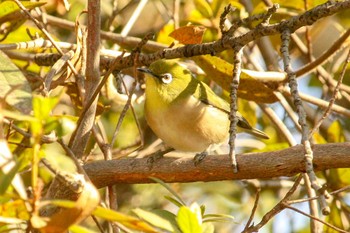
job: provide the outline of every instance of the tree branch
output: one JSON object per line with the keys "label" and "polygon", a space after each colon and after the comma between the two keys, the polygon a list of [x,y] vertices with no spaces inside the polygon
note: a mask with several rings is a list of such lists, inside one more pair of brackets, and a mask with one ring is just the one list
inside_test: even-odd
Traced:
{"label": "tree branch", "polygon": [[[154,182],[148,177],[156,177],[166,182],[186,182],[232,180],[260,178],[269,178],[283,176],[291,176],[305,171],[304,153],[304,148],[301,144],[290,148],[278,151],[258,153],[250,153],[237,155],[237,161],[240,166],[239,173],[233,173],[231,163],[227,155],[217,155],[207,156],[199,165],[194,166],[193,157],[178,157],[182,155],[177,152],[176,157],[166,157],[154,162],[151,167],[147,162],[149,158],[135,159],[124,159],[105,161],[96,161],[86,164],[84,168],[95,186],[99,188],[118,183],[149,183]],[[333,168],[343,168],[350,167],[350,142],[340,143],[313,145],[314,155],[314,159],[313,164],[316,171],[326,170]]]}

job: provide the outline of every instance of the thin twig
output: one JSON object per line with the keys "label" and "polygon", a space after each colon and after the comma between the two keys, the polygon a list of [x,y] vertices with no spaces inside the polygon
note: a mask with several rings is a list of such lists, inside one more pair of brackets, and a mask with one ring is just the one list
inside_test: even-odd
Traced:
{"label": "thin twig", "polygon": [[338,82],[335,88],[332,96],[327,107],[324,111],[323,115],[322,116],[315,125],[309,134],[309,138],[311,138],[314,133],[318,130],[322,123],[328,116],[331,112],[332,107],[334,104],[337,98],[337,96],[339,92],[340,85],[342,82],[346,72],[348,64],[349,64],[350,60],[350,50],[349,48],[348,54],[344,63],[343,68],[339,77]]}
{"label": "thin twig", "polygon": [[319,198],[323,214],[329,213],[329,208],[326,203],[325,199],[328,194],[322,187],[318,182],[313,166],[313,152],[308,136],[309,130],[306,119],[306,114],[302,104],[302,101],[299,94],[298,87],[295,74],[292,69],[291,66],[289,51],[289,45],[291,34],[290,29],[286,29],[282,32],[281,37],[282,42],[281,49],[281,53],[283,57],[284,70],[287,74],[288,81],[294,103],[297,113],[299,117],[299,123],[302,129],[302,137],[301,141],[304,146],[305,150],[305,161],[306,171],[311,183],[312,188],[317,192],[323,192],[324,195]]}
{"label": "thin twig", "polygon": [[[325,109],[328,107],[329,103],[329,102],[312,96],[301,92],[299,92],[299,95],[302,100],[310,103]],[[333,104],[331,107],[332,111],[345,116],[348,117],[350,117],[350,110],[341,106],[337,105],[338,104]],[[282,89],[281,90],[282,93],[290,96],[292,95],[291,92],[289,88],[286,87]]]}
{"label": "thin twig", "polygon": [[[291,200],[286,203],[290,205],[293,204],[305,202],[308,202],[312,200],[318,199],[320,197],[318,196],[314,196],[314,197],[299,199],[295,200]],[[346,186],[337,190],[333,191],[328,194],[333,195],[349,190],[350,190],[350,185],[348,186]]]}
{"label": "thin twig", "polygon": [[301,126],[299,125],[297,116],[295,112],[290,105],[282,93],[276,91],[275,93],[274,91],[275,96],[278,98],[279,102],[282,106],[288,115],[292,120],[299,131],[301,132]]}
{"label": "thin twig", "polygon": [[262,190],[258,189],[256,190],[256,194],[253,208],[252,209],[250,216],[243,231],[243,232],[247,230],[250,227],[254,217],[255,213],[257,209],[260,197],[260,193],[261,191]]}
{"label": "thin twig", "polygon": [[[55,41],[45,28],[41,25],[39,21],[33,17],[30,13],[23,5],[19,0],[14,0],[15,2],[19,7],[35,24],[44,34],[51,42],[57,50],[61,55],[64,55],[64,53],[56,43]],[[67,63],[70,68],[74,74],[75,75],[77,75],[77,72],[73,65],[70,61],[67,61]]]}
{"label": "thin twig", "polygon": [[229,117],[230,121],[230,125],[229,134],[230,132],[229,141],[229,156],[231,160],[231,163],[233,167],[233,172],[237,174],[238,170],[235,151],[235,144],[237,125],[238,121],[237,114],[238,107],[237,106],[237,93],[241,71],[242,61],[242,53],[243,47],[237,47],[235,48],[234,49],[234,58],[233,77],[230,86],[230,112]]}
{"label": "thin twig", "polygon": [[285,204],[284,203],[290,199],[292,194],[294,193],[299,185],[302,178],[302,175],[299,175],[291,189],[287,192],[280,202],[276,205],[268,212],[264,215],[262,219],[257,225],[253,225],[244,231],[243,232],[245,233],[258,232],[260,228],[261,228],[276,215],[286,208]]}
{"label": "thin twig", "polygon": [[298,77],[304,75],[305,75],[321,65],[325,62],[338,51],[350,35],[350,29],[348,29],[338,40],[331,44],[333,45],[319,57],[311,62],[295,71],[296,76]]}
{"label": "thin twig", "polygon": [[323,224],[334,230],[338,232],[347,233],[349,233],[349,231],[346,231],[337,227],[326,222],[316,217],[306,213],[296,208],[289,205],[284,202],[281,204],[286,208],[290,209],[307,217],[322,223]]}
{"label": "thin twig", "polygon": [[281,132],[284,137],[288,142],[290,146],[293,146],[297,144],[292,135],[290,131],[287,127],[281,120],[273,110],[273,109],[268,106],[265,104],[259,104],[259,105],[262,110],[270,119],[275,125],[280,132]]}

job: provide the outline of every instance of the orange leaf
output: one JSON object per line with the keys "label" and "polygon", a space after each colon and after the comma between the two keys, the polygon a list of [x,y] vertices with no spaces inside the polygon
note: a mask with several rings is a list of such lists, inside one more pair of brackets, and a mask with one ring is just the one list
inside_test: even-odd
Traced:
{"label": "orange leaf", "polygon": [[175,39],[181,43],[184,44],[198,44],[202,43],[203,35],[206,29],[206,28],[202,26],[198,26],[190,25],[188,26],[184,26],[177,29],[170,33],[169,36]]}

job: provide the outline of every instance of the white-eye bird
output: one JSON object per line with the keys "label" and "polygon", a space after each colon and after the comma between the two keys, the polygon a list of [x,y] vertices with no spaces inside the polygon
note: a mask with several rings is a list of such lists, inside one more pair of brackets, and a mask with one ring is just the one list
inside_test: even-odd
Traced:
{"label": "white-eye bird", "polygon": [[[149,68],[138,68],[138,70],[146,74],[146,84],[145,117],[150,127],[158,137],[164,141],[169,146],[177,150],[187,152],[205,152],[210,145],[222,143],[228,138],[230,122],[229,117],[230,107],[229,103],[217,96],[205,83],[200,81],[193,77],[190,71],[174,61],[164,60],[158,60],[150,65]],[[241,114],[237,111],[238,122],[237,126],[239,131],[243,131],[264,139],[270,138],[265,133],[251,126]]]}

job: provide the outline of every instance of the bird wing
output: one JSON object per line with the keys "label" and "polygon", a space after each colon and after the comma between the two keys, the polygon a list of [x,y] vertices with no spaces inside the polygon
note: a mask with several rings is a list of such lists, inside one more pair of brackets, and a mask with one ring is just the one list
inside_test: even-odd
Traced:
{"label": "bird wing", "polygon": [[[205,84],[206,83],[199,82],[197,86],[197,89],[194,94],[196,98],[200,100],[203,104],[209,105],[222,111],[228,114],[230,114],[230,104],[215,94],[210,87]],[[249,130],[253,129],[253,128],[245,118],[238,112],[236,114],[238,119],[237,126],[238,126],[244,129]]]}

